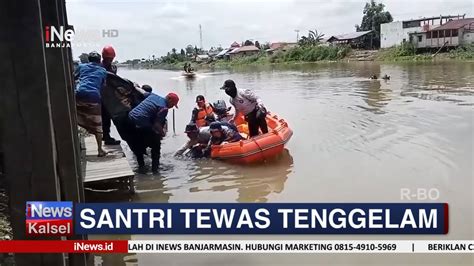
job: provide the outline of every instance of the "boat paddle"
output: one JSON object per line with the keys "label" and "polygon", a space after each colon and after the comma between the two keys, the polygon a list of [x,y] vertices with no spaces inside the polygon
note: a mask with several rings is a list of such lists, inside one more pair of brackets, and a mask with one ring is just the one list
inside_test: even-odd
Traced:
{"label": "boat paddle", "polygon": [[176,136],[175,123],[175,109],[173,109],[172,119],[173,121],[173,136]]}

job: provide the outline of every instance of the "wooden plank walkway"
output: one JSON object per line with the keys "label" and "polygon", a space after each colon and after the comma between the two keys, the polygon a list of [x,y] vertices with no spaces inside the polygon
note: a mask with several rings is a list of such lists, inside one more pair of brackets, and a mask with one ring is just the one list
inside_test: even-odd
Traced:
{"label": "wooden plank walkway", "polygon": [[94,136],[89,136],[84,138],[84,142],[86,150],[85,155],[86,162],[85,165],[85,172],[84,183],[88,183],[100,181],[110,181],[116,179],[126,179],[130,184],[130,190],[133,191],[133,180],[134,174],[120,145],[110,146],[103,146],[108,153],[106,157],[97,157],[97,145]]}

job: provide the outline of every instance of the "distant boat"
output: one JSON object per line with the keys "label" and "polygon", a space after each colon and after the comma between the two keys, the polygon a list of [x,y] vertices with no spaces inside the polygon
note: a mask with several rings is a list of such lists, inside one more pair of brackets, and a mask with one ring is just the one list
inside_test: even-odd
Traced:
{"label": "distant boat", "polygon": [[195,72],[184,72],[181,74],[187,78],[194,78],[196,74]]}

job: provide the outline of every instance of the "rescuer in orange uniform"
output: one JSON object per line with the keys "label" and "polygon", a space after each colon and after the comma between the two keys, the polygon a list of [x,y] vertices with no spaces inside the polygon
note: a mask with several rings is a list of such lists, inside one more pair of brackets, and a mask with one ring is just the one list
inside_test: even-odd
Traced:
{"label": "rescuer in orange uniform", "polygon": [[194,108],[192,112],[191,122],[197,124],[195,125],[199,128],[200,127],[207,126],[212,122],[216,120],[215,117],[215,113],[214,115],[213,109],[208,103],[207,104],[203,95],[198,95],[196,98],[197,107]]}

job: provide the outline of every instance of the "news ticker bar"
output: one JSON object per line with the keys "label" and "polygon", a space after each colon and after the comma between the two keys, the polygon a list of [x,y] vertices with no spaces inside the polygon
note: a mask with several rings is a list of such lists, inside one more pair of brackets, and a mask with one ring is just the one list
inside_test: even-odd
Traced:
{"label": "news ticker bar", "polygon": [[71,240],[13,240],[9,241],[0,241],[0,252],[5,253],[199,253],[203,254],[218,253],[276,253],[297,254],[320,253],[445,253],[474,253],[474,240],[451,240],[447,241],[425,240],[310,240],[87,240],[83,241]]}

